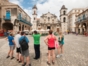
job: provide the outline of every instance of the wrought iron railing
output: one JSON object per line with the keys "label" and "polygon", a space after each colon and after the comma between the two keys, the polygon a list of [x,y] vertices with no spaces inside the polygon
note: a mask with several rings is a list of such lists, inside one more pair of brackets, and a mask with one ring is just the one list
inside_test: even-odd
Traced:
{"label": "wrought iron railing", "polygon": [[17,19],[24,23],[29,25],[32,26],[32,24],[28,21],[25,19],[21,17],[20,17]]}
{"label": "wrought iron railing", "polygon": [[83,22],[87,20],[88,20],[88,17],[86,17],[77,21],[75,22]]}
{"label": "wrought iron railing", "polygon": [[4,20],[11,20],[11,17],[3,16]]}

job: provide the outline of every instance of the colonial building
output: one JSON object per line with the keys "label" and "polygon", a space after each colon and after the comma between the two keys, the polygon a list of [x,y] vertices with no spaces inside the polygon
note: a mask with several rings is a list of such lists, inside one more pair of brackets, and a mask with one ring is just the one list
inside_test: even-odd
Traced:
{"label": "colonial building", "polygon": [[71,32],[75,32],[76,30],[76,25],[75,24],[77,15],[81,13],[86,9],[83,8],[75,8],[71,10],[68,14],[68,30]]}
{"label": "colonial building", "polygon": [[0,0],[0,29],[8,30],[21,31],[26,30],[24,29],[29,30],[30,30],[32,25],[31,22],[31,17],[29,16],[28,15],[24,10],[17,5],[9,2],[8,0]]}
{"label": "colonial building", "polygon": [[45,30],[50,29],[56,32],[59,31],[66,32],[67,30],[67,22],[68,24],[67,19],[68,19],[67,16],[67,9],[64,5],[61,7],[60,14],[60,21],[56,15],[49,12],[45,14],[42,15],[42,17],[41,15],[39,19],[37,19],[37,9],[36,4],[33,8],[33,29],[36,30],[41,30],[41,29]]}
{"label": "colonial building", "polygon": [[88,34],[88,9],[87,9],[81,13],[77,16],[77,19],[75,25],[76,23],[76,33],[80,34],[84,34],[84,32],[87,32]]}

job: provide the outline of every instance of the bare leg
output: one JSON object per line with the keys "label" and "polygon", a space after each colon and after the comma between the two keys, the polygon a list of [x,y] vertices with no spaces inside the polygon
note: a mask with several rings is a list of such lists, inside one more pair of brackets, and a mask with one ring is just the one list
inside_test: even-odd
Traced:
{"label": "bare leg", "polygon": [[19,61],[22,61],[22,57],[20,53],[19,54]]}
{"label": "bare leg", "polygon": [[11,50],[11,59],[13,56],[13,50]]}
{"label": "bare leg", "polygon": [[9,56],[10,56],[11,50],[9,50],[8,55]]}
{"label": "bare leg", "polygon": [[28,65],[30,64],[30,60],[29,55],[26,59],[27,66]]}
{"label": "bare leg", "polygon": [[63,44],[61,47],[61,53],[63,53]]}
{"label": "bare leg", "polygon": [[51,51],[49,49],[48,51],[48,63],[50,63],[51,55]]}
{"label": "bare leg", "polygon": [[52,50],[52,61],[55,62],[55,50]]}
{"label": "bare leg", "polygon": [[58,47],[58,56],[60,54],[61,48],[62,47]]}
{"label": "bare leg", "polygon": [[17,53],[17,61],[19,58],[19,53]]}
{"label": "bare leg", "polygon": [[24,64],[24,58],[25,57],[21,56],[22,60],[22,64]]}

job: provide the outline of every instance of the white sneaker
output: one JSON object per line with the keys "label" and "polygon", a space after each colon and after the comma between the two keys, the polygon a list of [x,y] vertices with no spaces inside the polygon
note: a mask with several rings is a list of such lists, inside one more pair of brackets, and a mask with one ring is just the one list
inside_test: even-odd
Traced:
{"label": "white sneaker", "polygon": [[59,55],[55,56],[58,58],[61,56]]}
{"label": "white sneaker", "polygon": [[60,56],[63,56],[63,54],[60,54]]}

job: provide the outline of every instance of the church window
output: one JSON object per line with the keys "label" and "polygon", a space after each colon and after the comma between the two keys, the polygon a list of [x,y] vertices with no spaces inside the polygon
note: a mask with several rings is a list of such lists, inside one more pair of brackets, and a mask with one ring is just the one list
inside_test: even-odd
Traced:
{"label": "church window", "polygon": [[35,10],[34,13],[35,14],[36,14]]}
{"label": "church window", "polygon": [[63,15],[66,15],[66,11],[63,11]]}
{"label": "church window", "polygon": [[66,22],[66,18],[64,16],[63,21],[64,22]]}
{"label": "church window", "polygon": [[35,18],[34,19],[35,21]]}
{"label": "church window", "polygon": [[50,17],[48,17],[48,21],[50,21]]}
{"label": "church window", "polygon": [[45,18],[44,21],[46,21]]}
{"label": "church window", "polygon": [[55,21],[53,20],[52,20],[53,22]]}

